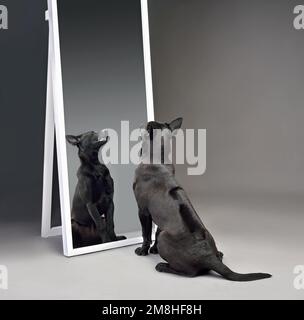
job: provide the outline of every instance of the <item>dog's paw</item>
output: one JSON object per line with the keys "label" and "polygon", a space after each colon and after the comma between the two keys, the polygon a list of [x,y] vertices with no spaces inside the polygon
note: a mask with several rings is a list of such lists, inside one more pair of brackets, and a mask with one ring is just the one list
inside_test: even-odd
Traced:
{"label": "dog's paw", "polygon": [[139,256],[147,256],[149,253],[149,247],[143,246],[144,247],[140,247],[135,250],[135,253]]}
{"label": "dog's paw", "polygon": [[158,254],[158,250],[157,245],[156,247],[155,245],[150,248],[150,253],[153,254]]}
{"label": "dog's paw", "polygon": [[155,271],[162,272],[166,272],[168,268],[168,264],[166,263],[158,263],[155,268],[157,270]]}

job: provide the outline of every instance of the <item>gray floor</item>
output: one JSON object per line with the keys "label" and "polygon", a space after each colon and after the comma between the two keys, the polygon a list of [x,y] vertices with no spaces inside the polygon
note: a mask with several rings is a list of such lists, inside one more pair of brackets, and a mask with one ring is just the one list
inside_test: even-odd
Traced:
{"label": "gray floor", "polygon": [[61,238],[43,239],[39,238],[39,226],[23,224],[9,224],[0,226],[0,265],[7,265],[9,272],[9,287],[7,291],[0,290],[0,299],[304,299],[304,290],[295,290],[293,286],[294,276],[293,272],[294,266],[304,264],[304,200],[299,197],[274,197],[271,201],[261,197],[248,199],[244,196],[241,201],[225,197],[211,198],[206,199],[194,199],[194,204],[203,217],[204,222],[213,234],[220,248],[225,254],[225,262],[233,269],[240,272],[253,272],[262,271],[272,273],[273,279],[248,283],[235,283],[227,281],[215,275],[210,275],[192,279],[157,273],[153,268],[160,259],[156,256],[138,257],[134,255],[134,247],[130,247],[73,258],[66,258],[62,256]]}

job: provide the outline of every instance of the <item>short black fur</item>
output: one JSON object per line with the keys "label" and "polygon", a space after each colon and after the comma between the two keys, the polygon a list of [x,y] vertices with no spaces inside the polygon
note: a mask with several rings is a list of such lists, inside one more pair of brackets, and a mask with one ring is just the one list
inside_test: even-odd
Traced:
{"label": "short black fur", "polygon": [[73,241],[73,247],[77,248],[126,239],[124,236],[116,236],[114,228],[114,204],[113,200],[114,190],[114,185],[113,180],[107,167],[99,161],[98,156],[99,151],[102,146],[107,143],[108,137],[100,142],[97,133],[92,131],[76,136],[68,135],[66,138],[69,143],[78,148],[78,153],[81,164],[77,173],[78,181],[74,195],[72,206],[71,218]]}
{"label": "short black fur", "polygon": [[[134,191],[139,210],[139,217],[142,225],[143,241],[143,245],[136,249],[136,255],[144,256],[150,253],[158,253],[168,263],[159,263],[156,267],[156,271],[170,273],[182,276],[192,277],[202,275],[211,271],[215,271],[227,279],[233,281],[252,281],[271,277],[270,274],[262,273],[240,274],[229,269],[222,261],[223,255],[217,248],[214,239],[202,222],[192,205],[186,193],[176,180],[174,166],[171,164],[146,164],[142,163],[138,167],[135,174]],[[147,140],[153,140],[153,129],[160,129],[164,130],[169,128],[172,131],[181,127],[182,119],[178,118],[170,123],[149,122],[147,126],[148,136]],[[151,243],[152,220],[158,227],[155,244],[150,250]],[[148,158],[153,158],[149,154]]]}

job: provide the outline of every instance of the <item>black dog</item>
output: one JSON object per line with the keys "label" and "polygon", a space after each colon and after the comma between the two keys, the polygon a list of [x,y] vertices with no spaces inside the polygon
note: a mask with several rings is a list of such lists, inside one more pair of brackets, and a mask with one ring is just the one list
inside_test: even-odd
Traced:
{"label": "black dog", "polygon": [[127,238],[123,236],[116,236],[114,229],[114,205],[113,201],[114,187],[113,180],[107,167],[99,162],[98,153],[101,147],[107,143],[108,137],[105,140],[99,141],[97,133],[93,132],[89,132],[78,136],[73,136],[69,135],[66,137],[68,142],[74,146],[78,146],[78,153],[81,163],[80,167],[77,174],[78,180],[73,200],[71,216],[72,222],[73,246],[76,248],[94,245],[107,242],[123,240]]}
{"label": "black dog", "polygon": [[[182,187],[176,182],[174,167],[164,152],[164,146],[168,146],[172,137],[171,132],[181,127],[183,119],[179,118],[169,124],[165,123],[152,122],[148,123],[146,134],[142,135],[142,155],[143,163],[138,166],[135,176],[134,191],[139,209],[139,217],[141,222],[144,241],[142,247],[136,249],[136,254],[143,256],[149,253],[158,253],[167,263],[161,263],[156,266],[157,271],[192,277],[204,274],[212,270],[218,273],[228,280],[237,281],[252,281],[271,277],[271,275],[263,273],[243,274],[236,273],[231,270],[222,262],[223,254],[218,251],[213,238],[204,225],[196,212]],[[160,129],[164,133],[160,150],[146,147],[154,138],[155,129]],[[152,220],[158,227],[155,244],[150,250],[151,242]],[[160,164],[147,164],[147,159],[151,162],[151,158],[161,160]]]}

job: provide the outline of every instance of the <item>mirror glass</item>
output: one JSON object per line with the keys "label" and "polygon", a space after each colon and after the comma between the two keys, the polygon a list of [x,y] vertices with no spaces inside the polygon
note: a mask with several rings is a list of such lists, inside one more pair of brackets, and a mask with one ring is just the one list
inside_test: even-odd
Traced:
{"label": "mirror glass", "polygon": [[[129,123],[129,132],[147,122],[147,118],[141,11],[141,0],[61,0],[57,0],[64,104],[65,130],[67,137],[67,154],[73,237],[73,247],[77,248],[139,236],[141,230],[137,212],[137,207],[132,188],[135,166],[131,163],[121,164],[121,122]],[[118,135],[117,155],[119,163],[103,164],[104,160],[102,156],[103,149],[114,145],[108,131],[115,130]],[[114,230],[110,215],[114,215]],[[129,137],[125,134],[123,138],[128,142]]]}
{"label": "mirror glass", "polygon": [[55,228],[60,227],[62,223],[61,218],[60,198],[59,183],[58,178],[59,176],[58,171],[57,158],[57,154],[56,143],[54,143],[53,167],[52,184],[52,190],[51,211],[51,228]]}

